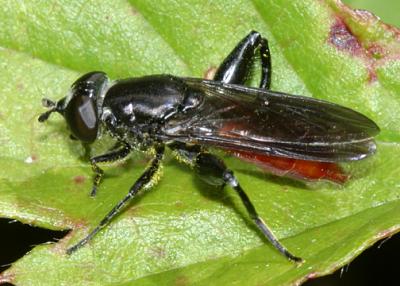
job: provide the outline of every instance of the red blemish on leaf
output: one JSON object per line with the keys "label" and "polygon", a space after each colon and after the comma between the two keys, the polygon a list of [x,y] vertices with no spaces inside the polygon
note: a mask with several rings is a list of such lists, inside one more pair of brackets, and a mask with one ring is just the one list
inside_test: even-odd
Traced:
{"label": "red blemish on leaf", "polygon": [[340,51],[348,53],[352,56],[360,58],[365,64],[368,74],[368,82],[372,83],[378,80],[377,71],[379,67],[384,65],[387,61],[399,59],[399,48],[398,43],[400,40],[400,29],[383,23],[379,18],[370,12],[365,10],[354,10],[348,6],[339,1],[333,1],[331,4],[334,15],[334,21],[331,27],[328,38],[328,42]]}
{"label": "red blemish on leaf", "polygon": [[4,272],[0,274],[0,283],[1,285],[6,283],[13,283],[13,282],[15,279],[15,274],[11,272],[12,273],[8,272],[6,273]]}
{"label": "red blemish on leaf", "polygon": [[207,69],[203,75],[203,78],[208,80],[212,80],[213,79],[215,74],[217,70],[217,68],[213,66]]}
{"label": "red blemish on leaf", "polygon": [[310,273],[305,277],[308,279],[312,279],[317,277],[317,273],[316,272],[312,272]]}
{"label": "red blemish on leaf", "polygon": [[378,239],[386,238],[387,237],[391,237],[397,230],[396,228],[392,228],[390,229],[389,229],[378,232],[376,236],[374,236]]}
{"label": "red blemish on leaf", "polygon": [[377,64],[377,60],[384,54],[383,49],[378,43],[373,43],[367,48],[363,47],[362,42],[352,32],[349,26],[345,23],[343,19],[336,17],[336,20],[332,26],[330,31],[329,38],[329,43],[336,47],[340,51],[348,52],[350,55],[355,56],[361,58],[365,62],[368,73],[368,82],[371,83],[377,80],[376,68]]}
{"label": "red blemish on leaf", "polygon": [[369,83],[373,83],[373,82],[377,81],[378,78],[377,77],[376,70],[371,68],[369,68],[368,71],[368,81]]}
{"label": "red blemish on leaf", "polygon": [[62,241],[67,240],[67,241],[69,240],[68,238],[74,235],[75,235],[75,230],[80,229],[88,228],[88,222],[85,220],[81,218],[82,219],[77,219],[69,218],[64,225],[71,229],[73,229],[73,231],[70,231],[62,240]]}
{"label": "red blemish on leaf", "polygon": [[38,156],[34,154],[33,154],[29,156],[25,159],[25,163],[30,164],[34,163],[38,160]]}
{"label": "red blemish on leaf", "polygon": [[353,55],[361,55],[363,51],[362,46],[358,39],[352,34],[349,28],[342,19],[336,18],[335,23],[331,27],[329,38],[329,42],[333,45],[338,49],[342,51],[346,51]]}
{"label": "red blemish on leaf", "polygon": [[85,182],[86,178],[85,176],[79,175],[77,177],[76,175],[73,179],[74,183],[79,184],[83,184]]}

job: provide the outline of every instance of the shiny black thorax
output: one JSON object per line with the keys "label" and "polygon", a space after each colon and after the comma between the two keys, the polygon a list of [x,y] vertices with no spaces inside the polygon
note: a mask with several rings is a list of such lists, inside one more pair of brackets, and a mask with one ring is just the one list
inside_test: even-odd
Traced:
{"label": "shiny black thorax", "polygon": [[133,140],[136,143],[142,143],[146,146],[160,140],[159,131],[168,121],[181,114],[186,114],[195,108],[200,104],[202,98],[202,94],[194,89],[189,87],[182,79],[169,75],[152,75],[138,78],[131,78],[117,81],[109,88],[105,95],[102,107],[103,115],[103,120],[111,134],[129,142]]}

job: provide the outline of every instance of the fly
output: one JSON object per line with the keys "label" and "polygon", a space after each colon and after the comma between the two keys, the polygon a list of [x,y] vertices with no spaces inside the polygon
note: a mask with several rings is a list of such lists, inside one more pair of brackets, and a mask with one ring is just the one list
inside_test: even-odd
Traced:
{"label": "fly", "polygon": [[[255,224],[276,249],[289,259],[298,262],[303,260],[288,251],[277,239],[261,218],[233,172],[215,155],[207,151],[210,147],[219,148],[235,156],[278,174],[309,180],[323,179],[341,183],[347,180],[347,175],[338,167],[339,162],[361,160],[373,154],[377,150],[373,137],[379,133],[379,127],[367,117],[351,109],[321,100],[278,92],[270,91],[271,73],[271,58],[267,40],[253,30],[236,46],[218,68],[213,80],[177,77],[169,75],[153,75],[137,78],[130,78],[111,82],[104,72],[90,72],[76,80],[67,96],[56,102],[43,98],[43,105],[50,109],[39,117],[40,122],[46,121],[51,113],[58,112],[65,118],[73,138],[89,144],[100,138],[105,131],[115,139],[116,145],[106,153],[89,159],[95,176],[90,196],[95,196],[104,172],[97,164],[105,162],[111,162],[125,158],[134,150],[154,150],[154,157],[149,166],[132,186],[127,194],[88,235],[66,250],[69,255],[86,244],[141,190],[153,182],[154,177],[160,167],[166,147],[170,148],[182,161],[192,166],[206,183],[218,186],[228,185],[236,191]],[[245,83],[257,53],[261,64],[261,79],[258,88],[247,87]]]}

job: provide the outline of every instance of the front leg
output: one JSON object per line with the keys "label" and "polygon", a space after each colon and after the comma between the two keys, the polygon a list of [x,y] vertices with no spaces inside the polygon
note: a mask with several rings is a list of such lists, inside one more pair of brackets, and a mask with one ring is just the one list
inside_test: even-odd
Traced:
{"label": "front leg", "polygon": [[160,167],[164,152],[164,145],[155,147],[156,154],[150,165],[145,171],[133,185],[130,189],[127,195],[116,205],[114,207],[88,235],[77,243],[71,247],[67,249],[67,254],[71,254],[86,244],[103,228],[112,220],[131,199],[135,197],[137,193],[141,190],[153,180]]}
{"label": "front leg", "polygon": [[96,194],[102,178],[104,175],[104,171],[96,163],[110,162],[114,162],[122,159],[129,155],[131,149],[130,145],[121,142],[117,142],[115,146],[108,152],[104,154],[97,156],[91,158],[90,160],[92,167],[92,169],[95,175],[91,192],[90,196],[94,197]]}

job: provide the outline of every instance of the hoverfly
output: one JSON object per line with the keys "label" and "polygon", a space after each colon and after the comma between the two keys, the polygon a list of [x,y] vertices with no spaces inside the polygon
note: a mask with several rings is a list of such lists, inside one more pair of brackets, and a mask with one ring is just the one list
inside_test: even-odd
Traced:
{"label": "hoverfly", "polygon": [[[95,174],[91,196],[95,195],[104,172],[97,164],[126,158],[133,150],[154,150],[154,157],[149,166],[130,189],[128,193],[85,238],[66,250],[70,254],[87,243],[142,189],[152,182],[153,178],[160,166],[166,147],[171,148],[180,160],[192,166],[207,183],[219,186],[229,185],[236,191],[254,222],[269,241],[288,259],[298,262],[302,259],[292,254],[278,241],[259,215],[234,174],[218,156],[206,151],[210,148],[219,148],[242,159],[282,174],[308,180],[324,179],[343,183],[347,177],[336,163],[363,159],[377,151],[374,136],[380,132],[378,126],[367,117],[351,109],[321,100],[278,92],[269,90],[271,78],[271,58],[267,40],[253,30],[237,45],[218,68],[213,80],[177,77],[169,75],[155,75],[111,81],[104,72],[91,72],[80,77],[72,86],[68,95],[57,102],[43,98],[43,105],[50,109],[39,117],[40,122],[46,121],[51,113],[57,112],[64,116],[74,138],[85,143],[92,143],[107,131],[116,141],[116,145],[109,152],[89,159]],[[261,77],[259,88],[252,88],[244,85],[257,53],[261,62]]]}

